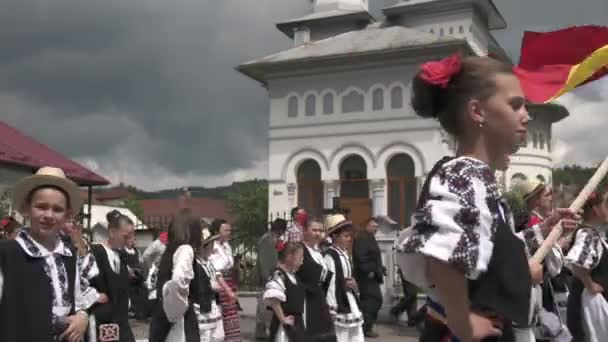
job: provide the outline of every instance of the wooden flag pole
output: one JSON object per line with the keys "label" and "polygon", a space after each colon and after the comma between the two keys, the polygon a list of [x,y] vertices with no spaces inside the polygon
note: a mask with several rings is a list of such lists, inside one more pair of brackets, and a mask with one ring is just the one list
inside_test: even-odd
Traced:
{"label": "wooden flag pole", "polygon": [[[605,177],[608,173],[608,156],[602,163],[576,198],[569,207],[572,211],[577,212],[581,209],[593,191],[595,191],[599,184]],[[552,230],[532,257],[531,260],[540,263],[544,260],[545,257],[561,236],[563,231],[561,220]]]}

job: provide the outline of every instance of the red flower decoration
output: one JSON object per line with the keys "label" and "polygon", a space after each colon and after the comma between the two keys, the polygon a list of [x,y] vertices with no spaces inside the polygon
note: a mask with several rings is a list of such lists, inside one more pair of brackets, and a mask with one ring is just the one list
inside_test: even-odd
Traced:
{"label": "red flower decoration", "polygon": [[461,69],[461,56],[456,54],[445,58],[439,61],[433,61],[422,64],[418,76],[422,80],[429,84],[441,87],[442,88],[446,88],[449,82],[455,74],[456,75]]}
{"label": "red flower decoration", "polygon": [[279,240],[275,245],[275,248],[277,252],[281,252],[285,247],[285,242],[283,240]]}
{"label": "red flower decoration", "polygon": [[5,218],[0,221],[0,227],[3,228],[7,226],[9,224],[10,220],[7,218]]}

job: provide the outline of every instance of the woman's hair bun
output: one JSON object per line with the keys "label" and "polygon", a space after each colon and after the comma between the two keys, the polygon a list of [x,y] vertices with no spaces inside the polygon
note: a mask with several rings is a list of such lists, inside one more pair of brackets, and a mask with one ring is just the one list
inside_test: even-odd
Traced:
{"label": "woman's hair bun", "polygon": [[412,87],[411,106],[417,115],[424,118],[433,118],[437,119],[444,110],[443,105],[443,99],[445,96],[445,89],[435,85],[430,84],[421,79],[420,77],[416,76],[413,80]]}
{"label": "woman's hair bun", "polygon": [[107,222],[111,224],[116,223],[119,221],[122,215],[119,210],[114,210],[110,212],[106,215]]}

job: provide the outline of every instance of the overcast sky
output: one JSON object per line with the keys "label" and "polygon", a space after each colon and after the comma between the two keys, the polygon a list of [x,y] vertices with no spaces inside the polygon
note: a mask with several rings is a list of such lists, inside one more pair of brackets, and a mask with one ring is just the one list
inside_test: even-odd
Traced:
{"label": "overcast sky", "polygon": [[[233,70],[236,65],[290,47],[290,41],[275,29],[274,22],[306,14],[310,0],[115,0],[92,1],[71,0],[4,0],[0,17],[0,118],[55,149],[83,163],[114,182],[121,181],[147,189],[197,185],[213,186],[249,178],[266,176],[268,108],[264,88]],[[496,0],[496,4],[510,25],[508,29],[493,34],[516,61],[523,30],[548,30],[576,24],[608,24],[608,0]],[[554,131],[559,140],[557,155],[560,161],[584,163],[604,157],[606,144],[587,138],[608,132],[608,113],[594,116],[593,124],[578,129],[569,121],[558,125]],[[608,106],[608,82],[604,96],[590,96],[595,102],[582,105],[580,97],[572,96],[568,101],[581,104],[586,113]],[[382,7],[395,1],[370,0],[372,13],[378,18]],[[598,134],[589,135],[589,129]]]}

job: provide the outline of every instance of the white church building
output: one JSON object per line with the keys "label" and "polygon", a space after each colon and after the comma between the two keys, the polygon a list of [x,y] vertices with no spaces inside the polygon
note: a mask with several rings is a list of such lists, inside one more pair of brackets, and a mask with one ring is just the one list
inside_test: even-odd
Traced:
{"label": "white church building", "polygon": [[[482,56],[489,55],[510,62],[509,58],[492,36],[490,31],[504,29],[507,24],[491,0],[403,0],[390,7],[384,8],[382,20],[375,20],[368,10],[368,0],[313,0],[310,12],[298,18],[278,23],[277,28],[293,40],[293,46],[286,50],[239,66],[238,70],[267,88],[270,104],[269,151],[269,212],[282,213],[297,205],[317,214],[331,206],[337,198],[341,207],[351,209],[351,218],[356,223],[372,215],[388,215],[402,226],[408,225],[424,178],[438,159],[454,153],[453,141],[440,127],[437,121],[419,118],[410,107],[410,83],[420,63],[458,52]],[[552,170],[551,147],[551,125],[569,115],[564,108],[556,105],[537,105],[531,107],[529,143],[513,157],[510,169],[498,177],[506,188],[516,178],[538,178],[550,183]]]}

